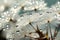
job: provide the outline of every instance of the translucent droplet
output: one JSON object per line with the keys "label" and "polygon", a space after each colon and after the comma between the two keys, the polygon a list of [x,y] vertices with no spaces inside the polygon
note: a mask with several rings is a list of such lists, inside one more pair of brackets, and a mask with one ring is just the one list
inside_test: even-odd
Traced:
{"label": "translucent droplet", "polygon": [[4,31],[6,31],[5,27],[3,30]]}
{"label": "translucent droplet", "polygon": [[18,31],[17,29],[16,33],[20,33],[19,29]]}

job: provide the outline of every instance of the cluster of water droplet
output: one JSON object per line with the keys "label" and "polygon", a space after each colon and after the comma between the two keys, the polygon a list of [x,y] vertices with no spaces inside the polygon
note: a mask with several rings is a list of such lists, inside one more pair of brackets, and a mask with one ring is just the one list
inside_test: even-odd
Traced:
{"label": "cluster of water droplet", "polygon": [[[4,1],[4,0],[3,1],[0,7],[0,29],[4,28],[3,29],[4,32],[5,30],[6,34],[6,38],[9,40],[18,40],[26,34],[27,34],[31,31],[33,30],[34,32],[33,28],[30,27],[29,22],[33,22],[32,23],[35,27],[36,25],[37,24],[42,27],[41,25],[45,24],[47,21],[48,19],[49,21],[56,20],[58,23],[60,20],[60,12],[59,14],[60,10],[60,5],[59,7],[60,2],[59,2],[55,5],[50,8],[49,8],[46,6],[47,4],[43,2],[45,1],[41,0],[25,0],[21,1],[17,0],[18,1],[14,0],[10,0],[10,3],[6,1],[9,1],[7,0]],[[35,23],[35,24],[34,25],[34,23]],[[55,24],[54,23],[54,25],[55,25]]]}

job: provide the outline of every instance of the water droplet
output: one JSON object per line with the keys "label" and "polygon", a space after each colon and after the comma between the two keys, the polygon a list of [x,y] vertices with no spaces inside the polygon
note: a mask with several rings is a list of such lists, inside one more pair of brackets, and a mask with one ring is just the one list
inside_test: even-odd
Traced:
{"label": "water droplet", "polygon": [[17,29],[16,33],[20,33],[19,29],[18,31]]}

